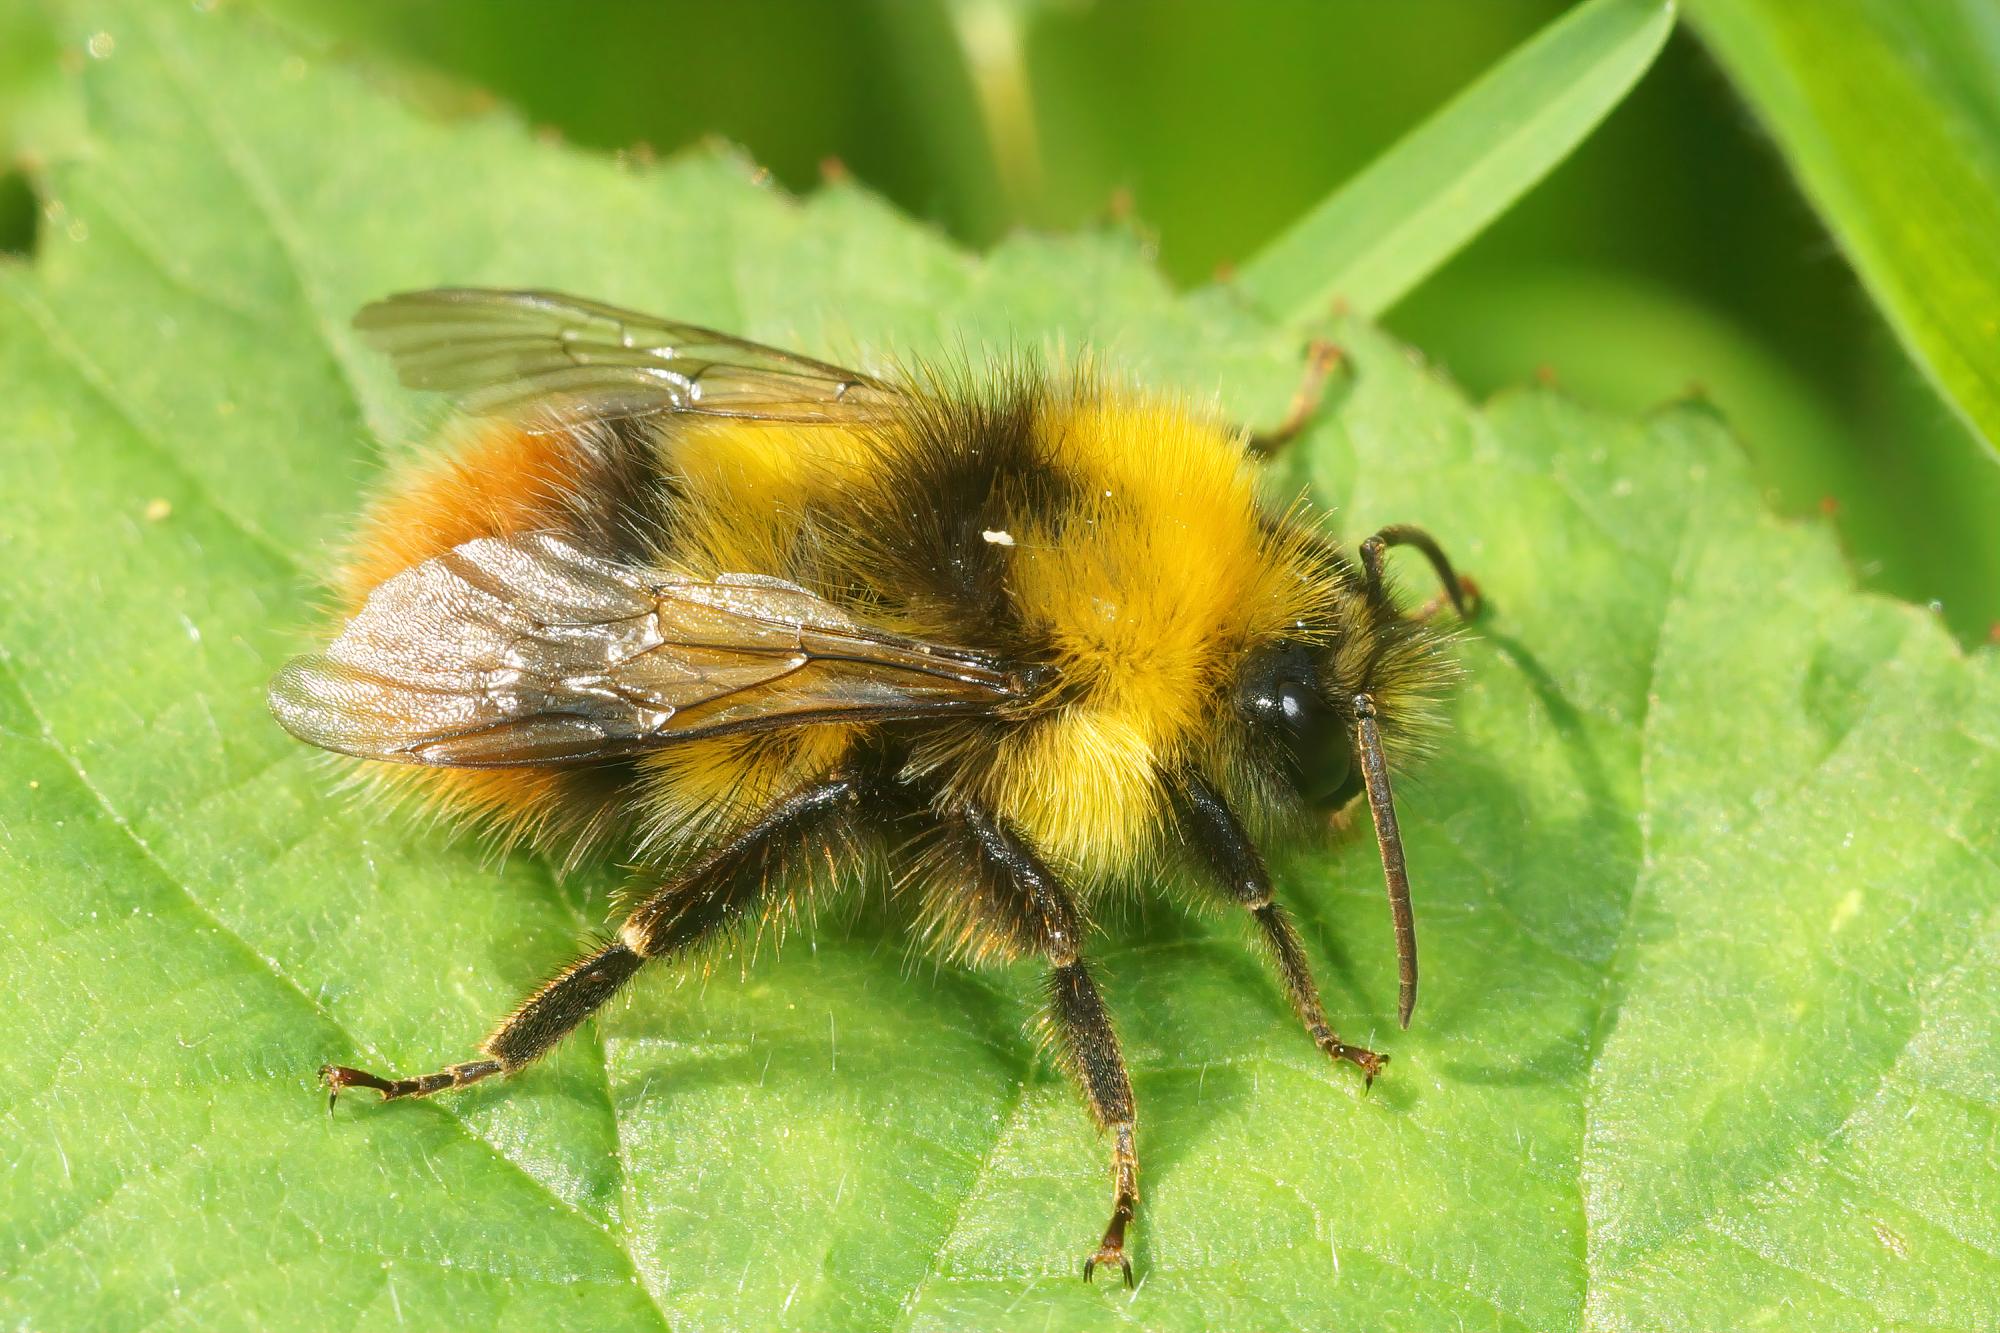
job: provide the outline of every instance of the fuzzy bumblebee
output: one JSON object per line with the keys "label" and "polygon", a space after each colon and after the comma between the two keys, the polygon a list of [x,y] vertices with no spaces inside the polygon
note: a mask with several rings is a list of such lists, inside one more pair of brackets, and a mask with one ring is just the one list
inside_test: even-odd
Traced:
{"label": "fuzzy bumblebee", "polygon": [[1461,617],[1468,593],[1430,537],[1413,528],[1384,528],[1350,560],[1299,511],[1268,508],[1247,438],[1175,402],[1118,389],[1090,375],[1013,368],[980,385],[925,372],[880,379],[699,329],[549,293],[439,289],[366,307],[356,325],[393,358],[405,385],[453,394],[468,416],[456,445],[374,506],[337,588],[348,619],[330,647],[292,660],[271,683],[270,707],[290,733],[420,786],[425,796],[566,860],[602,846],[639,868],[634,904],[611,941],[576,960],[504,1019],[471,1061],[410,1079],[327,1066],[326,1084],[423,1097],[521,1069],[560,1041],[650,961],[686,961],[732,934],[808,906],[881,861],[922,940],[974,964],[1037,958],[1048,968],[1047,1029],[1113,1146],[1113,1217],[1083,1272],[1115,1262],[1131,1282],[1125,1235],[1137,1201],[1134,1101],[1115,1030],[1083,954],[1093,904],[1117,889],[1189,879],[1249,912],[1314,1043],[1373,1079],[1388,1057],[1344,1042],[1329,1027],[1299,939],[1276,900],[1257,841],[1303,829],[1311,811],[1366,794],[1395,910],[1405,1027],[1417,994],[1414,932],[1388,773],[1452,675],[1439,629],[1397,608],[1382,583],[1384,549],[1410,543],[1427,555]]}

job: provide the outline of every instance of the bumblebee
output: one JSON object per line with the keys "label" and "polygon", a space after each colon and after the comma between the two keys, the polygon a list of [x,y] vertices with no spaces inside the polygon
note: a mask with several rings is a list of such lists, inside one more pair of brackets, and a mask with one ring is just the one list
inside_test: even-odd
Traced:
{"label": "bumblebee", "polygon": [[1138,1196],[1135,1102],[1114,1026],[1085,956],[1093,908],[1117,893],[1182,882],[1247,912],[1310,1039],[1372,1082],[1389,1057],[1343,1041],[1327,1022],[1301,941],[1276,898],[1259,842],[1301,833],[1319,812],[1361,795],[1372,813],[1393,908],[1405,1028],[1417,998],[1416,943],[1389,771],[1414,750],[1453,670],[1434,616],[1403,612],[1384,585],[1384,552],[1408,544],[1427,557],[1462,619],[1472,594],[1430,536],[1406,526],[1384,528],[1349,557],[1299,508],[1267,505],[1251,438],[1180,402],[1123,388],[1092,372],[1013,364],[987,376],[933,368],[875,377],[694,327],[547,292],[447,289],[395,296],[361,310],[356,327],[391,356],[405,386],[450,394],[463,411],[456,442],[375,503],[335,587],[346,621],[327,648],[288,662],[269,686],[273,714],[298,739],[366,761],[442,806],[565,861],[606,849],[636,869],[623,924],[522,1002],[463,1064],[405,1079],[328,1065],[324,1084],[423,1097],[521,1070],[565,1037],[649,963],[691,964],[733,937],[783,920],[882,870],[922,943],[972,965],[1036,959],[1047,969],[1046,1032],[1112,1144],[1113,1213],[1083,1273],[1114,1263],[1132,1283],[1126,1244]]}

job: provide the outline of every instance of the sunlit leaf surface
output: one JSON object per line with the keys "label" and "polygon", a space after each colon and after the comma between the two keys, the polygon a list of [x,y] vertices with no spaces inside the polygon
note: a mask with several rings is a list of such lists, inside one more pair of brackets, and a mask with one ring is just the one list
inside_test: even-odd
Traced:
{"label": "sunlit leaf surface", "polygon": [[41,254],[0,273],[0,968],[0,1320],[29,1328],[967,1328],[1991,1326],[2000,1318],[2000,1064],[2000,673],[1914,609],[1855,594],[1825,532],[1768,518],[1722,425],[1697,404],[1614,421],[1537,390],[1477,408],[1365,325],[1337,327],[1353,373],[1291,463],[1351,536],[1389,518],[1430,524],[1490,590],[1493,614],[1461,650],[1468,676],[1443,753],[1402,791],[1429,980],[1414,1028],[1397,1032],[1387,912],[1365,838],[1281,865],[1342,1031],[1395,1053],[1371,1096],[1310,1048],[1235,922],[1151,905],[1095,944],[1136,1075],[1145,1177],[1137,1293],[1077,1280],[1107,1200],[1103,1147],[1023,1029],[1033,973],[959,974],[909,959],[891,913],[872,908],[686,985],[658,977],[531,1074],[437,1103],[326,1107],[311,1072],[330,1057],[413,1070],[453,1059],[602,917],[613,871],[571,879],[354,808],[332,768],[270,723],[262,683],[311,628],[330,545],[386,464],[420,445],[435,408],[404,395],[346,327],[365,299],[440,281],[554,285],[865,363],[891,350],[1088,344],[1144,381],[1219,394],[1246,421],[1281,414],[1302,350],[1221,293],[1176,299],[1122,236],[1018,240],[977,261],[847,188],[789,202],[723,155],[634,172],[546,145],[504,119],[436,126],[231,14],[136,2],[67,13],[65,41],[99,51],[73,74],[89,133],[48,168]]}

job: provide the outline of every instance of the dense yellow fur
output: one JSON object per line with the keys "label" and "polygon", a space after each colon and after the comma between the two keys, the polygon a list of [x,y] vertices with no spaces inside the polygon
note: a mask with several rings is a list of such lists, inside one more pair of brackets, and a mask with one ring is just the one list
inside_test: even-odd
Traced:
{"label": "dense yellow fur", "polygon": [[1259,531],[1255,473],[1237,439],[1174,405],[1126,398],[1092,398],[1051,404],[1038,426],[1057,465],[1089,482],[1086,517],[1070,516],[1056,531],[1039,515],[1016,521],[1014,592],[1030,625],[1052,639],[1071,697],[1053,718],[1004,737],[982,792],[1047,854],[1090,875],[1114,871],[1145,849],[1161,822],[1155,773],[1190,758],[1206,737],[1231,665],[1251,642],[1283,632],[1309,606],[1311,569]]}
{"label": "dense yellow fur", "polygon": [[810,426],[704,418],[679,423],[663,445],[668,469],[679,479],[686,499],[676,507],[674,533],[661,549],[662,563],[699,578],[730,572],[776,573],[810,584],[823,564],[814,544],[832,535],[816,532],[806,512],[831,490],[879,485],[883,466],[893,466],[880,439],[850,427]]}
{"label": "dense yellow fur", "polygon": [[[1250,644],[1279,635],[1329,596],[1323,571],[1295,541],[1266,531],[1260,520],[1256,470],[1237,436],[1176,404],[1081,385],[1051,394],[1033,423],[1038,455],[1075,484],[1079,504],[1062,512],[995,512],[992,523],[1011,563],[1008,587],[1032,633],[1053,643],[1064,687],[1045,715],[997,736],[943,733],[929,748],[956,760],[942,776],[961,793],[984,799],[1057,862],[1092,879],[1121,869],[1150,846],[1161,821],[1156,771],[1191,758],[1214,741],[1212,719],[1233,664]],[[843,531],[817,524],[813,515],[830,494],[894,489],[911,442],[893,432],[711,420],[691,423],[664,446],[686,493],[661,562],[698,575],[740,570],[775,573],[830,595],[863,595],[877,624],[950,641],[950,623],[927,623],[872,576]],[[806,776],[839,756],[803,731],[773,745],[668,751],[651,763],[650,798],[664,823],[678,826],[732,785],[737,759],[753,754],[773,771]]]}

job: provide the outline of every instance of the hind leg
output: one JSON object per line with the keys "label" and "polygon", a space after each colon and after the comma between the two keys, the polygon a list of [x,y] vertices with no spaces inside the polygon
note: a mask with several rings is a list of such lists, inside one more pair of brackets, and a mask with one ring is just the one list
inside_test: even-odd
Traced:
{"label": "hind leg", "polygon": [[387,1078],[346,1066],[328,1065],[319,1070],[332,1102],[348,1087],[378,1091],[385,1100],[425,1096],[466,1086],[497,1074],[510,1074],[540,1058],[613,997],[646,962],[683,956],[772,906],[768,896],[805,882],[796,861],[822,861],[836,849],[861,790],[856,778],[839,776],[800,788],[638,906],[625,919],[615,940],[577,959],[518,1006],[481,1045],[482,1058],[414,1078]]}

